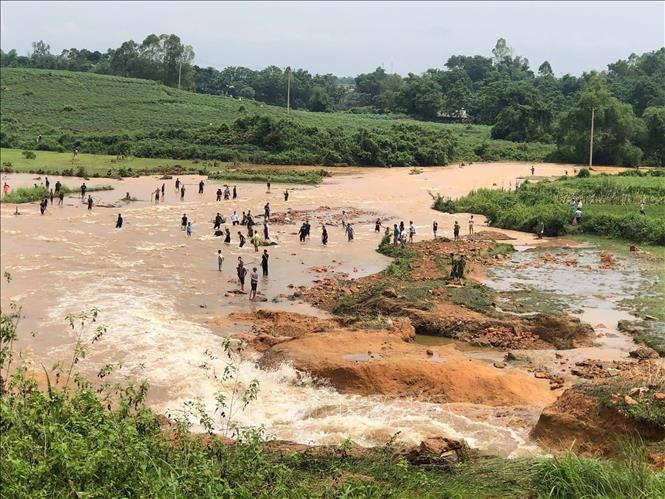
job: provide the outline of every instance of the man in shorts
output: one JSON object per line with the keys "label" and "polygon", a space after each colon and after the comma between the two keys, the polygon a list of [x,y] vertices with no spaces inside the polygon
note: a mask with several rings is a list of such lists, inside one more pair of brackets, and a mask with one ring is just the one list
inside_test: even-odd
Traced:
{"label": "man in shorts", "polygon": [[251,288],[249,298],[251,300],[255,300],[257,291],[259,275],[255,266],[250,276],[250,280]]}

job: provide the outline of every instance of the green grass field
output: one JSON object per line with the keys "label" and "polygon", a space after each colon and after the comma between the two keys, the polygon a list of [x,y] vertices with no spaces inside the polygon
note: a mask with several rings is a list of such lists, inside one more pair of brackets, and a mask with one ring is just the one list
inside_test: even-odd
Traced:
{"label": "green grass field", "polygon": [[[50,70],[3,68],[0,79],[3,129],[32,141],[41,133],[43,140],[54,139],[64,132],[101,134],[122,131],[130,134],[151,129],[228,124],[242,116],[265,115],[276,117],[287,117],[285,108],[266,105],[255,101],[239,100],[228,97],[194,93],[165,86],[152,81],[86,73]],[[490,138],[490,127],[482,125],[439,124],[383,115],[364,115],[348,113],[318,113],[292,110],[288,116],[310,127],[386,128],[395,123],[415,123],[431,129],[449,129],[475,142]]]}
{"label": "green grass field", "polygon": [[[245,161],[259,163],[263,161],[278,164],[365,164],[398,166],[440,164],[453,161],[504,160],[538,161],[547,158],[554,150],[553,144],[517,143],[490,139],[490,126],[435,123],[388,115],[294,111],[287,115],[285,109],[252,101],[188,92],[164,86],[152,81],[68,71],[3,68],[0,78],[2,106],[2,147],[70,151],[77,140],[84,144],[80,152],[113,153],[119,142],[125,142],[140,152],[139,156]],[[261,129],[258,136],[236,129],[227,137],[219,127],[232,127],[239,118],[262,117],[289,122],[270,126],[279,128],[281,145],[265,144],[263,138],[271,133]],[[454,137],[455,147],[442,159],[431,151],[432,143],[438,138],[445,142],[448,132]],[[360,140],[353,135],[361,130],[374,131],[368,151],[357,153],[352,150]],[[394,126],[417,126],[419,132],[410,137],[395,136]],[[413,152],[414,139],[424,134],[429,136]],[[183,138],[183,130],[194,134]],[[377,146],[382,154],[375,154]],[[331,138],[326,134],[333,130]]]}
{"label": "green grass field", "polygon": [[[554,181],[525,182],[515,191],[492,189],[480,189],[456,200],[445,199],[439,196],[435,201],[433,208],[446,212],[464,212],[481,213],[490,219],[493,226],[535,233],[543,226],[545,235],[552,236],[567,234],[596,234],[645,244],[665,245],[665,178],[659,170],[640,176],[631,172],[627,175],[600,175],[587,178],[561,178]],[[574,211],[570,204],[572,199],[581,199],[583,204],[581,224],[571,225]],[[645,202],[645,215],[640,214],[639,205]]]}
{"label": "green grass field", "polygon": [[26,159],[20,150],[2,148],[0,152],[0,160],[3,172],[11,172],[88,177],[122,177],[153,174],[198,174],[209,175],[209,179],[224,181],[264,182],[269,179],[274,182],[301,184],[319,184],[328,173],[322,169],[293,169],[286,167],[252,167],[221,162],[190,160],[179,160],[156,158],[143,158],[129,157],[121,159],[115,156],[79,153],[75,160],[72,153],[62,153],[50,151],[35,151],[35,159]]}

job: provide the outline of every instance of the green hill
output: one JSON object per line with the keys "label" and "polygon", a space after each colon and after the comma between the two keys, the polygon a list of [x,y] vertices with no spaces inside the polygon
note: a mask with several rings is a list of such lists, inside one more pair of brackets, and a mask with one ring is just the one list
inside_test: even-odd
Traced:
{"label": "green hill", "polygon": [[0,75],[2,135],[2,147],[64,151],[77,147],[83,152],[183,159],[207,159],[282,164],[357,164],[398,166],[443,164],[457,160],[504,159],[541,160],[554,149],[552,145],[524,144],[491,140],[488,126],[454,125],[426,122],[384,115],[362,115],[347,113],[315,113],[295,110],[289,114],[282,108],[265,105],[257,102],[188,92],[164,86],[152,81],[67,71],[3,68]]}

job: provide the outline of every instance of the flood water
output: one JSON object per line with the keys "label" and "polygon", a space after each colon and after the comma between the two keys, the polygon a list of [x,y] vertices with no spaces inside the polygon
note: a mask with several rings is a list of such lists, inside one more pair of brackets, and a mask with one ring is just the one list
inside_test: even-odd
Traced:
{"label": "flood water", "polygon": [[[380,238],[373,230],[377,216],[390,223],[413,220],[417,228],[416,240],[431,237],[431,222],[439,221],[439,235],[451,236],[454,219],[466,226],[467,215],[447,215],[430,210],[432,192],[457,197],[473,188],[515,185],[516,178],[528,173],[528,164],[487,164],[463,167],[432,168],[419,175],[409,175],[408,169],[368,169],[326,179],[322,186],[292,186],[288,203],[281,196],[286,185],[274,184],[269,195],[264,184],[238,183],[238,200],[215,202],[215,191],[222,182],[206,182],[204,194],[196,194],[200,176],[181,176],[188,189],[183,202],[175,192],[174,181],[148,177],[121,180],[90,179],[87,186],[111,184],[116,190],[92,193],[96,203],[117,203],[118,207],[87,210],[76,196],[65,198],[65,207],[51,206],[42,217],[36,204],[20,205],[21,216],[14,215],[15,206],[2,204],[2,271],[11,273],[12,283],[1,282],[3,311],[12,300],[22,304],[20,348],[35,360],[48,366],[71,357],[76,334],[65,324],[66,315],[99,308],[99,322],[108,328],[102,340],[94,344],[80,369],[91,378],[106,363],[123,363],[118,375],[129,381],[147,380],[150,384],[149,403],[158,410],[175,415],[187,400],[200,399],[213,413],[215,393],[229,386],[212,379],[211,371],[222,372],[225,364],[221,338],[241,329],[227,314],[261,309],[282,310],[326,316],[309,305],[284,299],[293,286],[308,285],[323,275],[311,269],[323,266],[353,278],[376,273],[390,261],[375,251]],[[398,431],[400,440],[414,443],[434,434],[466,439],[471,445],[509,457],[539,452],[527,435],[541,408],[514,408],[509,411],[515,425],[506,424],[506,410],[466,404],[440,404],[344,395],[319,384],[286,364],[271,372],[256,367],[256,352],[245,352],[239,364],[239,383],[243,388],[256,378],[259,383],[258,399],[235,415],[240,425],[264,426],[270,436],[309,444],[338,443],[349,437],[361,445],[383,445]],[[265,302],[250,303],[246,295],[224,295],[237,288],[234,269],[239,255],[248,267],[259,266],[261,256],[249,245],[239,248],[235,229],[229,247],[212,234],[212,221],[217,211],[228,219],[233,209],[262,215],[265,202],[270,201],[272,214],[292,210],[311,210],[312,239],[301,245],[296,234],[302,219],[290,225],[271,224],[271,238],[279,244],[270,248],[270,278],[258,283]],[[329,246],[320,245],[320,223],[336,223],[342,211],[352,208],[364,211],[355,222],[355,241],[348,243],[340,226],[329,226]],[[13,187],[42,182],[33,175],[10,174],[2,178]],[[538,175],[561,175],[566,165],[538,165]],[[166,197],[160,204],[150,202],[150,193],[166,182]],[[193,223],[193,236],[189,239],[179,227],[184,212]],[[533,236],[502,230],[515,238],[515,244],[533,245]],[[49,177],[52,186],[58,179],[71,188],[79,187],[82,179]],[[222,273],[217,271],[217,249],[223,250],[225,260]],[[117,202],[128,192],[140,200],[126,205]],[[121,230],[113,229],[118,212],[126,222]],[[482,228],[483,217],[477,217],[477,230]],[[83,338],[91,338],[95,331],[88,329]]]}

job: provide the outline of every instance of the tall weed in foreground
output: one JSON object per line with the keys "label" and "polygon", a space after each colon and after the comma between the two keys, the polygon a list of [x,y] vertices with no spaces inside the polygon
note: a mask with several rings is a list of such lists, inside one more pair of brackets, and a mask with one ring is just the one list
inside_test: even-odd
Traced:
{"label": "tall weed in foreground", "polygon": [[649,468],[644,443],[636,440],[624,440],[620,446],[621,452],[616,460],[589,458],[582,458],[570,452],[562,457],[542,460],[533,465],[534,482],[537,486],[541,497],[556,499],[600,498],[615,499],[631,498],[632,499],[665,497],[665,472],[654,473]]}

